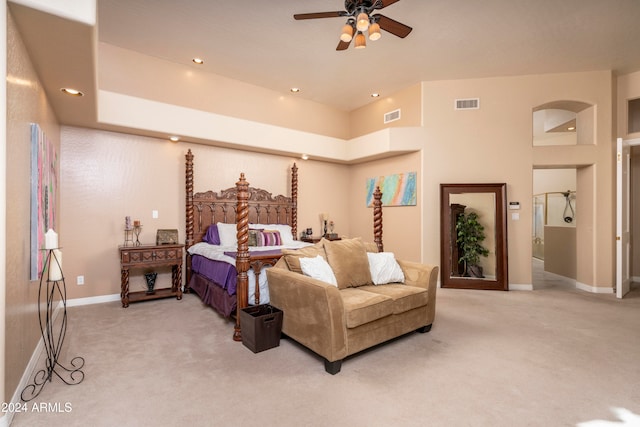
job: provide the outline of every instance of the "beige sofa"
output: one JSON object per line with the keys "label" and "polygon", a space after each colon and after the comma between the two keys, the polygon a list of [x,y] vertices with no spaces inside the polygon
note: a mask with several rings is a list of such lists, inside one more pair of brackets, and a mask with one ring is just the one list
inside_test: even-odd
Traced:
{"label": "beige sofa", "polygon": [[[377,252],[375,245],[365,244],[359,239],[328,241],[323,239],[316,245],[297,250],[285,250],[282,257],[274,267],[267,270],[271,305],[283,310],[283,333],[324,358],[326,371],[334,375],[340,371],[343,359],[360,351],[413,331],[428,332],[434,322],[438,267],[397,260],[405,282],[374,285],[369,262],[368,252]],[[335,276],[338,286],[308,276],[302,273],[300,258],[313,258],[318,256],[326,260]]]}

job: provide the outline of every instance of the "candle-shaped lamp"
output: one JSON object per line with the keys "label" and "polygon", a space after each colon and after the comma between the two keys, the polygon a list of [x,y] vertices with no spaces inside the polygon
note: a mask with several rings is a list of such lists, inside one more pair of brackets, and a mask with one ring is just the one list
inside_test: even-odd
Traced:
{"label": "candle-shaped lamp", "polygon": [[58,236],[56,232],[52,229],[49,229],[45,234],[45,249],[49,250],[58,248]]}
{"label": "candle-shaped lamp", "polygon": [[49,281],[57,281],[62,280],[62,257],[60,249],[53,249],[50,256],[49,260],[49,264],[48,277]]}

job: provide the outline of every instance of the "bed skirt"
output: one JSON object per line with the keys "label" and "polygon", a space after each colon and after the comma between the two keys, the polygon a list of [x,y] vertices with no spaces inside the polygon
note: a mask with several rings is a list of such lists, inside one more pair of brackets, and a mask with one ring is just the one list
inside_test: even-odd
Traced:
{"label": "bed skirt", "polygon": [[203,302],[205,304],[212,307],[212,308],[225,317],[229,318],[236,310],[237,302],[236,295],[229,295],[227,291],[218,285],[199,274],[194,272],[191,277],[189,284],[190,289],[197,293]]}

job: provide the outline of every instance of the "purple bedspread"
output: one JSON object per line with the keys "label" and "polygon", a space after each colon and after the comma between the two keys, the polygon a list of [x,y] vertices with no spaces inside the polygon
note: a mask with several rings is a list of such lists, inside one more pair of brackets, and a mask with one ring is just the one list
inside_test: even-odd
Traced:
{"label": "purple bedspread", "polygon": [[221,261],[215,261],[199,255],[192,255],[192,270],[204,276],[210,280],[215,282],[221,287],[226,290],[229,295],[233,295],[236,293],[237,281],[237,271],[234,265]]}
{"label": "purple bedspread", "polygon": [[[192,270],[197,273],[216,283],[222,288],[226,290],[229,295],[235,295],[237,287],[237,271],[235,266],[223,261],[218,261],[212,260],[200,255],[192,255]],[[279,249],[251,252],[255,255],[278,255],[283,252]],[[236,257],[237,252],[225,252],[225,254],[234,258]]]}

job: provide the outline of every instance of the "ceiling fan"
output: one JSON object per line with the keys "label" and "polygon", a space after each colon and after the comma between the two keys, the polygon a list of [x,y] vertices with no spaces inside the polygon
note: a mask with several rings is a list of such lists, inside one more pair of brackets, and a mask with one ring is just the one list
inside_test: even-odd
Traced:
{"label": "ceiling fan", "polygon": [[355,48],[364,48],[366,45],[366,38],[364,33],[368,31],[369,39],[373,41],[378,40],[381,36],[380,29],[384,30],[399,37],[404,38],[412,31],[412,28],[385,16],[377,13],[372,15],[372,11],[384,8],[399,1],[400,0],[345,0],[345,10],[341,11],[295,14],[294,19],[299,20],[340,17],[347,17],[347,21],[342,30],[339,42],[336,49],[337,51],[345,50],[349,47],[351,40],[355,39]]}

